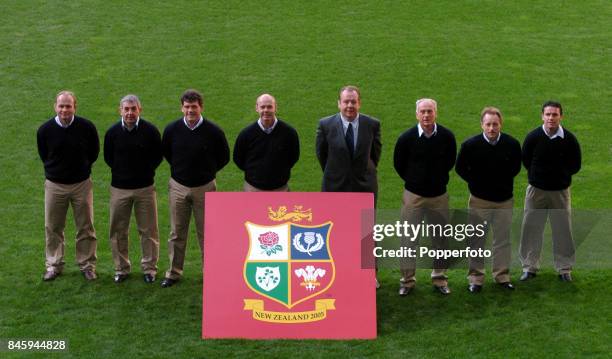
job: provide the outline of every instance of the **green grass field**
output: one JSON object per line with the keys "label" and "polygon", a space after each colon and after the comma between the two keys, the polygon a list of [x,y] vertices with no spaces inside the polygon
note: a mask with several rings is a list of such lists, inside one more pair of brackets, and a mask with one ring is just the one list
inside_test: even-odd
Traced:
{"label": "green grass field", "polygon": [[[193,87],[205,93],[205,115],[223,127],[232,147],[239,130],[255,119],[254,103],[258,94],[270,91],[278,100],[279,116],[295,126],[301,137],[302,154],[289,184],[294,191],[318,191],[322,177],[313,151],[317,119],[336,112],[337,89],[348,83],[362,88],[362,111],[382,120],[383,154],[379,169],[380,191],[379,208],[399,208],[403,184],[392,168],[393,147],[399,134],[414,124],[414,100],[429,96],[439,100],[439,122],[453,130],[459,142],[479,131],[478,114],[485,105],[499,106],[505,116],[505,131],[520,139],[539,124],[540,103],[550,98],[561,100],[566,110],[563,124],[577,135],[583,149],[583,168],[572,182],[573,209],[595,209],[610,223],[612,163],[611,114],[612,3],[608,1],[427,1],[291,2],[219,2],[25,1],[3,0],[0,5],[0,111],[3,115],[0,130],[0,338],[66,338],[73,357],[211,357],[216,356],[301,357],[610,357],[611,288],[612,267],[607,259],[594,266],[577,262],[574,284],[560,284],[551,268],[509,295],[488,284],[481,296],[467,293],[464,269],[449,272],[453,294],[443,299],[430,291],[427,270],[419,273],[420,288],[406,299],[396,296],[398,272],[386,268],[380,273],[384,287],[378,292],[378,339],[374,341],[281,341],[201,340],[201,268],[197,244],[190,238],[184,281],[169,290],[143,284],[137,264],[131,279],[120,285],[114,284],[108,237],[108,206],[110,171],[100,157],[93,168],[95,217],[98,240],[98,282],[86,284],[74,263],[74,228],[70,217],[67,228],[66,269],[62,278],[43,284],[44,256],[43,168],[36,151],[35,130],[53,114],[53,98],[60,89],[74,90],[79,100],[77,113],[94,121],[101,136],[117,119],[118,100],[127,93],[138,93],[143,103],[143,116],[161,128],[181,115],[179,99],[182,90]],[[160,273],[168,266],[166,240],[169,230],[167,199],[168,164],[163,163],[156,173],[161,239]],[[232,162],[217,175],[219,191],[240,191],[243,176]],[[453,171],[449,186],[452,208],[466,207],[467,187]],[[602,230],[583,248],[607,256],[609,231]],[[523,170],[515,182],[516,207],[521,207],[527,175]],[[133,265],[139,261],[139,241],[133,240],[130,247]]]}

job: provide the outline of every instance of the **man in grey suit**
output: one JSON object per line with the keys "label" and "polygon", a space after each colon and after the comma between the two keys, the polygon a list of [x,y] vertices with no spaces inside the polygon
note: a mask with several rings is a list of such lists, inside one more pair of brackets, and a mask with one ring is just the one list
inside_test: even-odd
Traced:
{"label": "man in grey suit", "polygon": [[[345,86],[339,90],[338,108],[341,112],[319,120],[316,139],[316,154],[323,171],[322,192],[366,192],[373,193],[376,206],[378,188],[377,175],[377,167],[381,154],[380,121],[358,112],[361,106],[359,89],[353,86]],[[376,288],[380,285],[376,279]]]}
{"label": "man in grey suit", "polygon": [[378,189],[377,176],[377,167],[381,153],[380,124],[378,120],[359,113],[361,103],[359,89],[354,86],[345,86],[339,91],[338,107],[341,112],[319,120],[316,139],[316,154],[323,171],[322,192],[369,192],[374,194],[376,203]]}

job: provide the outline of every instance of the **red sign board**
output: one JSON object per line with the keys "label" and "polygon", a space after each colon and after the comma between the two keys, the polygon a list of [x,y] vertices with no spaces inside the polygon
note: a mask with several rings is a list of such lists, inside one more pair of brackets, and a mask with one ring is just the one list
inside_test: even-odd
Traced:
{"label": "red sign board", "polygon": [[362,253],[372,253],[373,242],[364,229],[372,228],[373,195],[361,193],[278,193],[274,192],[242,193],[208,192],[206,196],[202,337],[207,338],[240,338],[263,339],[288,338],[339,339],[370,339],[376,337],[376,299],[374,270],[362,260]]}

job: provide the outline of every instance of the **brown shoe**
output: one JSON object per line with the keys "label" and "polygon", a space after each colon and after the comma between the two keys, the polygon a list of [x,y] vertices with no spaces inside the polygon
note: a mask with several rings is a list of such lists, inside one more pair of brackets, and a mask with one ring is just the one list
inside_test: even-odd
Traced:
{"label": "brown shoe", "polygon": [[53,271],[46,271],[43,276],[43,281],[51,281],[57,278],[60,274],[60,273]]}
{"label": "brown shoe", "polygon": [[85,269],[87,270],[82,271],[82,273],[84,277],[87,281],[92,281],[97,279],[97,276],[94,270],[89,269]]}

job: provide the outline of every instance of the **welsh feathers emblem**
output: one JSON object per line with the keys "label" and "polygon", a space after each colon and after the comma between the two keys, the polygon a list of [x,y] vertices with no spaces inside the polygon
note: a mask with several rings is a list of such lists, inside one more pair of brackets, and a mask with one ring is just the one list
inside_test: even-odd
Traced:
{"label": "welsh feathers emblem", "polygon": [[[330,234],[332,226],[330,221],[317,226],[306,226],[288,222],[280,225],[266,226],[246,222],[245,226],[248,234],[249,248],[245,261],[243,275],[247,286],[259,296],[281,304],[289,309],[298,304],[320,295],[330,288],[335,278],[335,268],[330,249]],[[333,299],[331,305],[328,309],[333,309]]]}
{"label": "welsh feathers emblem", "polygon": [[299,284],[303,286],[308,290],[313,291],[318,286],[320,286],[320,282],[317,281],[317,277],[322,278],[326,274],[326,270],[310,265],[295,270],[296,277],[303,277],[303,282]]}

